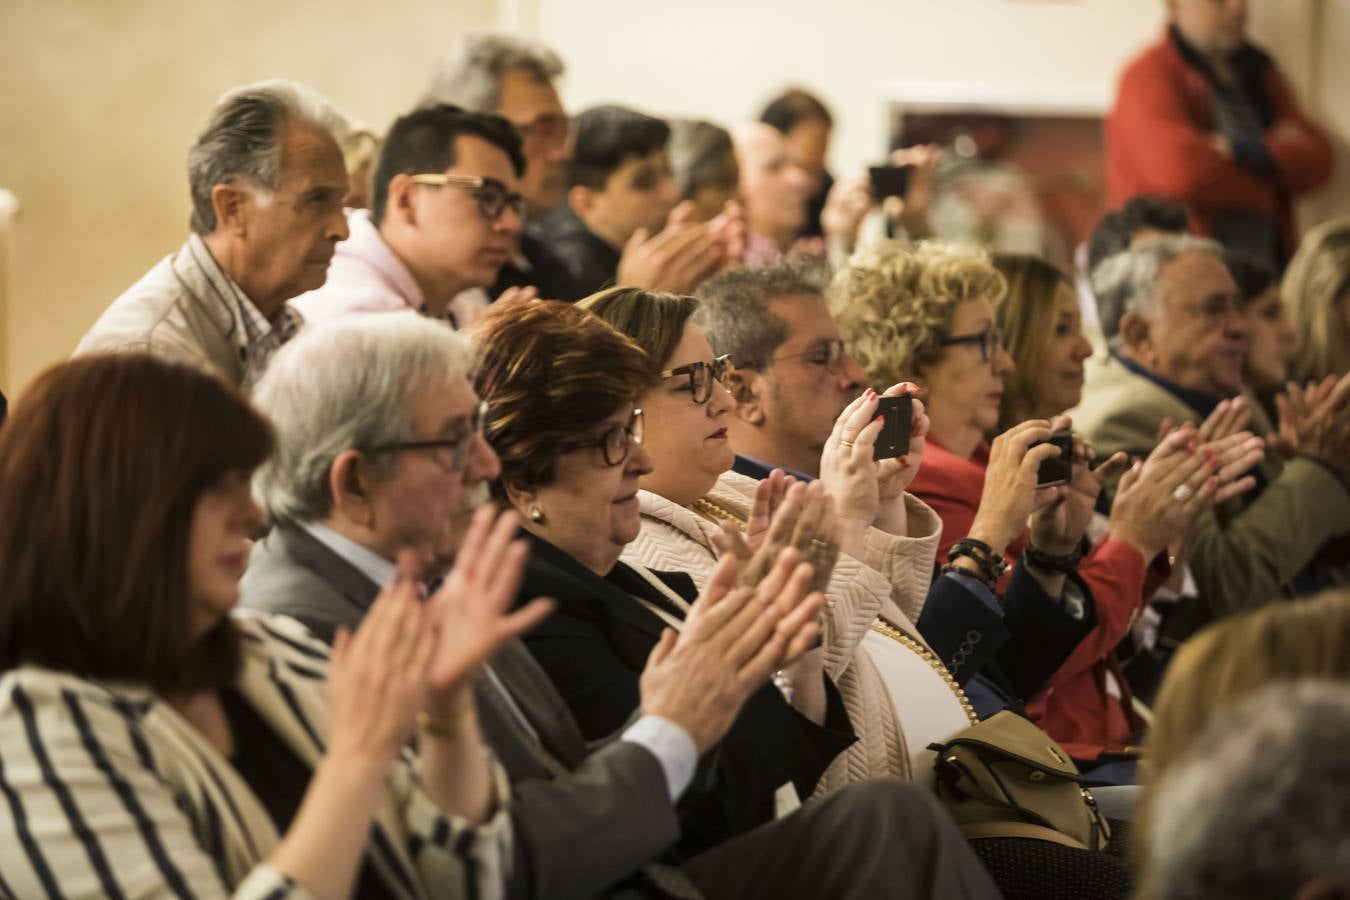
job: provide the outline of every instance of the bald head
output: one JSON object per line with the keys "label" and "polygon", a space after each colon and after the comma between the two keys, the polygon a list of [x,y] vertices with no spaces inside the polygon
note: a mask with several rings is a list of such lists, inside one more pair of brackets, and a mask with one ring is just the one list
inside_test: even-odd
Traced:
{"label": "bald head", "polygon": [[805,222],[806,204],[811,186],[811,179],[804,169],[791,160],[785,137],[771,126],[758,122],[740,124],[733,132],[733,139],[740,170],[740,189],[744,201],[748,228],[751,233],[772,238],[782,251],[788,249]]}

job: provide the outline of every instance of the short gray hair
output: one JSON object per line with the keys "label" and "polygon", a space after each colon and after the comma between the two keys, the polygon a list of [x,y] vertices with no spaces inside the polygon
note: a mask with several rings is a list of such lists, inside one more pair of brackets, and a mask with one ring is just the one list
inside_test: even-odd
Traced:
{"label": "short gray hair", "polygon": [[1156,235],[1144,239],[1129,248],[1104,259],[1091,273],[1091,282],[1104,335],[1113,348],[1120,347],[1119,322],[1126,312],[1136,312],[1151,320],[1160,313],[1163,297],[1159,279],[1161,270],[1181,255],[1191,252],[1209,253],[1223,263],[1224,253],[1222,246],[1214,241],[1189,235]]}
{"label": "short gray hair", "polygon": [[541,43],[514,36],[491,32],[471,32],[463,36],[435,68],[423,105],[448,104],[476,113],[495,113],[500,103],[500,81],[504,72],[514,69],[524,71],[540,83],[551,83],[563,74],[565,67],[560,57]]}
{"label": "short gray hair", "polygon": [[830,277],[829,267],[813,256],[791,255],[775,262],[730,270],[704,282],[695,293],[701,303],[692,320],[703,329],[716,355],[730,355],[738,367],[760,370],[769,364],[775,350],[789,338],[788,324],[769,310],[769,302],[777,298],[793,296],[817,296],[823,300]]}
{"label": "short gray hair", "polygon": [[203,235],[213,232],[218,225],[210,194],[215,185],[243,180],[267,191],[276,189],[281,173],[282,137],[286,125],[294,121],[310,125],[330,134],[340,147],[352,129],[347,119],[319,93],[300,83],[283,80],[271,80],[242,86],[230,90],[219,100],[208,123],[190,148],[188,156],[188,175],[192,206],[190,226],[194,232]]}
{"label": "short gray hair", "polygon": [[277,353],[253,392],[253,403],[272,420],[276,433],[276,451],[254,476],[253,490],[270,521],[313,521],[327,516],[333,508],[328,476],[333,462],[342,451],[410,440],[413,436],[408,406],[413,394],[427,386],[469,377],[474,353],[469,339],[443,324],[410,312],[355,314],[306,328]]}
{"label": "short gray hair", "polygon": [[1217,896],[1232,900],[1292,898],[1301,886],[1323,875],[1350,885],[1350,758],[1343,750],[1350,745],[1350,687],[1342,682],[1309,681],[1274,685],[1243,700],[1212,722],[1181,765],[1172,769],[1155,788],[1156,799],[1146,843],[1147,883],[1140,895],[1155,900],[1198,900]]}

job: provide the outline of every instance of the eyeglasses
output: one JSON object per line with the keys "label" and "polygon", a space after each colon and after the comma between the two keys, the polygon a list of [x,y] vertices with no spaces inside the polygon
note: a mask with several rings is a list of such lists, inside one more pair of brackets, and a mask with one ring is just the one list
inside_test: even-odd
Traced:
{"label": "eyeglasses", "polygon": [[634,408],[627,424],[621,426],[617,425],[608,430],[598,440],[579,442],[566,442],[558,445],[561,450],[568,450],[595,447],[600,447],[607,466],[618,466],[626,460],[633,444],[642,445],[645,433],[643,413],[640,408]]}
{"label": "eyeglasses", "polygon": [[942,339],[938,344],[945,346],[973,343],[978,345],[984,362],[992,361],[1001,347],[1003,335],[999,328],[989,324],[978,332],[962,335],[953,336]]}
{"label": "eyeglasses", "polygon": [[368,453],[389,453],[411,451],[449,451],[448,465],[443,464],[447,471],[461,471],[466,463],[469,450],[474,446],[476,438],[483,438],[488,406],[487,402],[482,402],[465,419],[465,434],[454,438],[434,440],[399,442],[377,445],[364,449]]}
{"label": "eyeglasses", "polygon": [[729,354],[717,358],[711,363],[700,361],[663,371],[658,376],[663,379],[687,373],[689,390],[694,404],[700,405],[709,401],[712,395],[713,382],[721,382],[735,371],[735,366]]}
{"label": "eyeglasses", "polygon": [[548,146],[553,146],[564,143],[567,139],[569,134],[569,122],[565,116],[554,114],[543,114],[527,123],[511,122],[523,141],[535,141]]}
{"label": "eyeglasses", "polygon": [[511,191],[500,181],[493,178],[444,174],[416,174],[409,176],[414,183],[432,186],[455,186],[470,190],[476,200],[480,214],[489,221],[496,222],[508,207],[521,219],[524,220],[526,200],[521,193]]}
{"label": "eyeglasses", "polygon": [[806,362],[823,366],[831,374],[837,374],[844,354],[844,346],[842,341],[834,339],[802,352],[782,355],[771,358],[770,362],[802,357],[808,357]]}

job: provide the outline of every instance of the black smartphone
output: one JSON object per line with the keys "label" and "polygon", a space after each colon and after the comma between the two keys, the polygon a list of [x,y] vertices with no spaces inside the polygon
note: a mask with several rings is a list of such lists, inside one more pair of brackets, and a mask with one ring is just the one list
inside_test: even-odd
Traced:
{"label": "black smartphone", "polygon": [[874,448],[874,460],[891,459],[908,453],[912,424],[912,399],[909,395],[879,397],[877,412],[883,419],[881,431],[878,436]]}
{"label": "black smartphone", "polygon": [[872,195],[874,199],[880,200],[886,197],[904,197],[908,186],[910,166],[894,166],[887,165],[869,167],[869,172]]}
{"label": "black smartphone", "polygon": [[1073,450],[1073,437],[1070,430],[1055,431],[1047,441],[1037,442],[1034,446],[1044,443],[1053,444],[1059,448],[1059,454],[1042,462],[1038,470],[1037,487],[1048,487],[1067,483],[1072,478]]}

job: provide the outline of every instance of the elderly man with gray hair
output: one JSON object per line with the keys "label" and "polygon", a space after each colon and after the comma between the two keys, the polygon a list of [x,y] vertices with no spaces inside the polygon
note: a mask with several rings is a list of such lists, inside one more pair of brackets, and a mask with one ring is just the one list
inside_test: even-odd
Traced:
{"label": "elderly man with gray hair", "polygon": [[1350,757],[1343,751],[1350,743],[1350,687],[1333,681],[1275,685],[1246,699],[1216,719],[1201,737],[1185,763],[1172,770],[1154,788],[1156,798],[1144,838],[1145,883],[1139,897],[1153,900],[1334,900],[1350,894]]}
{"label": "elderly man with gray hair", "polygon": [[[1247,327],[1237,306],[1238,292],[1217,243],[1188,236],[1159,236],[1145,240],[1103,262],[1092,275],[1100,312],[1118,315],[1109,353],[1089,362],[1082,402],[1071,414],[1077,428],[1090,438],[1100,459],[1121,450],[1144,458],[1156,443],[1163,423],[1204,422],[1222,403],[1231,405],[1241,392]],[[1300,411],[1281,424],[1296,452],[1286,460],[1271,447],[1254,475],[1256,487],[1245,496],[1232,498],[1199,517],[1185,549],[1197,588],[1198,602],[1179,605],[1164,622],[1162,637],[1180,642],[1203,623],[1240,609],[1265,603],[1282,594],[1301,595],[1350,580],[1350,559],[1342,538],[1350,532],[1350,380],[1349,376],[1318,407]],[[1260,434],[1270,429],[1267,422],[1255,421],[1249,427]],[[1177,502],[1189,499],[1179,487]]]}
{"label": "elderly man with gray hair", "polygon": [[251,387],[276,349],[292,335],[301,321],[286,309],[286,300],[323,284],[337,243],[349,234],[341,205],[349,185],[339,145],[349,126],[325,99],[302,84],[270,80],[237,88],[222,97],[188,155],[192,234],[178,251],[164,259],[112,303],[81,341],[75,354],[136,349],[184,361],[216,372],[237,386]]}

